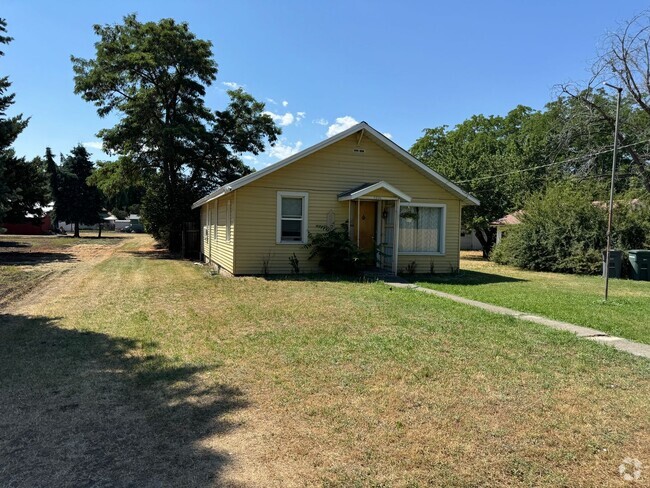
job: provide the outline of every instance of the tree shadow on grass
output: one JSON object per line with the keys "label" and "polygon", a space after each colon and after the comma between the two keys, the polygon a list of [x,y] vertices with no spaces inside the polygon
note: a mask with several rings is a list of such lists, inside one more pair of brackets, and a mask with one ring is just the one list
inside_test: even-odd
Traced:
{"label": "tree shadow on grass", "polygon": [[11,251],[9,252],[0,252],[0,265],[6,266],[29,265],[36,265],[54,262],[71,261],[76,260],[73,254],[62,252],[15,252]]}
{"label": "tree shadow on grass", "polygon": [[57,319],[0,314],[0,486],[225,486],[221,478],[223,470],[231,461],[228,454],[201,445],[204,439],[231,431],[236,427],[223,416],[247,406],[245,396],[235,387],[201,380],[202,374],[217,367],[172,364],[163,356],[142,354],[142,345],[131,339],[111,337],[100,333],[63,329],[57,325]]}
{"label": "tree shadow on grass", "polygon": [[423,283],[440,284],[465,285],[470,286],[496,283],[519,282],[526,282],[527,280],[490,273],[485,273],[476,271],[462,270],[454,274],[432,274],[405,276],[410,281]]}
{"label": "tree shadow on grass", "polygon": [[0,248],[23,248],[32,247],[32,245],[33,244],[24,242],[12,241],[0,240]]}

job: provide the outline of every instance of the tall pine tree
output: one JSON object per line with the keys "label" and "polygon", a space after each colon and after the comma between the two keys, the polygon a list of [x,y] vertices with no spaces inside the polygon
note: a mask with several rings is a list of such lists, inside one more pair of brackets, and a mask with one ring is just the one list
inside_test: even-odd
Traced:
{"label": "tall pine tree", "polygon": [[[22,118],[22,114],[12,117],[7,116],[7,111],[14,102],[15,95],[8,92],[11,85],[8,76],[0,77],[0,223],[4,220],[5,215],[11,205],[11,197],[12,193],[6,179],[7,168],[16,165],[16,157],[11,147],[17,137],[24,129],[28,125],[28,120]],[[6,28],[7,24],[5,19],[0,19],[0,45],[10,43],[13,39],[6,35],[7,30]],[[0,51],[0,56],[4,55],[4,51]]]}
{"label": "tall pine tree", "polygon": [[[87,151],[82,145],[77,145],[71,152],[69,156],[63,158],[63,162],[60,168],[54,167],[51,181],[56,182],[52,189],[55,203],[54,209],[57,220],[63,220],[74,225],[74,236],[79,237],[79,224],[91,225],[101,222],[101,200],[99,190],[94,186],[88,185],[88,180],[92,174],[94,167]],[[47,151],[46,156],[50,167],[53,160],[51,156],[51,151]]]}

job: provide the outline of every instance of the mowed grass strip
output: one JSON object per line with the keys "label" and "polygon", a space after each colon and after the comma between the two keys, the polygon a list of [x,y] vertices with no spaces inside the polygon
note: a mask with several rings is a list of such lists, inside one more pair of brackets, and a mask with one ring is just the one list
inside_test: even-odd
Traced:
{"label": "mowed grass strip", "polygon": [[[383,284],[217,277],[190,263],[147,257],[124,251],[99,264],[72,289],[37,310],[55,320],[52,328],[120,343],[120,374],[110,379],[132,393],[109,398],[122,414],[132,410],[140,413],[138,430],[153,424],[169,458],[191,461],[192,467],[175,466],[177,470],[194,469],[194,474],[217,467],[197,463],[193,449],[229,458],[227,477],[273,486],[624,486],[618,468],[625,457],[650,461],[650,362],[562,333],[406,290],[391,290]],[[11,360],[16,351],[6,348],[10,366],[3,372],[9,392],[27,379],[46,402],[55,384],[64,384],[72,397],[84,378],[51,370],[42,378],[29,370],[30,361]],[[236,392],[237,407],[209,412],[231,428],[205,428],[209,421],[196,425],[197,412],[179,419],[181,405],[222,400],[226,387]],[[92,340],[73,361],[95,361],[107,355],[106,347],[93,346]],[[118,452],[108,438],[99,443],[108,452]],[[121,473],[138,472],[125,460]],[[179,420],[186,428],[174,438]],[[178,481],[172,471],[163,482]],[[5,329],[1,343],[11,343]]]}
{"label": "mowed grass strip", "polygon": [[87,245],[99,245],[116,244],[123,240],[128,239],[129,235],[116,232],[108,231],[103,232],[101,238],[97,238],[97,231],[80,231],[80,238],[76,238],[71,235],[36,235],[32,236],[24,235],[0,235],[0,253],[3,248],[11,247],[15,244],[20,248],[24,248],[28,253],[29,250],[52,249],[63,249],[82,244]]}
{"label": "mowed grass strip", "polygon": [[604,331],[612,335],[650,344],[650,282],[615,279],[610,280],[609,300],[604,302],[604,281],[601,277],[527,271],[478,259],[475,253],[464,253],[465,259],[461,259],[461,271],[456,275],[440,275],[416,276],[413,281],[422,286],[513,309]]}

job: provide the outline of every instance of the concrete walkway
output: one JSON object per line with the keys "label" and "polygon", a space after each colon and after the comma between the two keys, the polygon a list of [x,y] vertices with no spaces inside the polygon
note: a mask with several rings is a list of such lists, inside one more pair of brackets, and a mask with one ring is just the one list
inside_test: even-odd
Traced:
{"label": "concrete walkway", "polygon": [[644,344],[613,336],[601,331],[539,316],[458,296],[432,289],[421,287],[398,279],[385,282],[386,284],[399,288],[411,289],[479,308],[490,312],[514,317],[523,320],[574,333],[579,337],[607,345],[634,355],[650,359],[650,345]]}

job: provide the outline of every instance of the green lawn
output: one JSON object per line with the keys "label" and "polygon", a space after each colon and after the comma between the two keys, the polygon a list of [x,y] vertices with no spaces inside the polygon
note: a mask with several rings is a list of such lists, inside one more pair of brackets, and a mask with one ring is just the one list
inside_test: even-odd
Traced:
{"label": "green lawn", "polygon": [[1,485],[50,485],[271,486],[625,486],[617,469],[625,457],[650,460],[650,362],[567,334],[408,290],[393,290],[380,283],[222,278],[188,262],[160,258],[145,235],[130,238],[117,252],[44,291],[41,300],[16,306],[0,317],[0,428]]}
{"label": "green lawn", "polygon": [[465,259],[461,259],[461,271],[456,275],[440,275],[415,278],[419,285],[477,300],[605,331],[614,335],[650,344],[650,282],[635,281],[614,279],[610,280],[609,301],[604,301],[604,280],[600,277],[526,271],[508,266],[503,266],[480,259],[475,253],[464,253]]}

